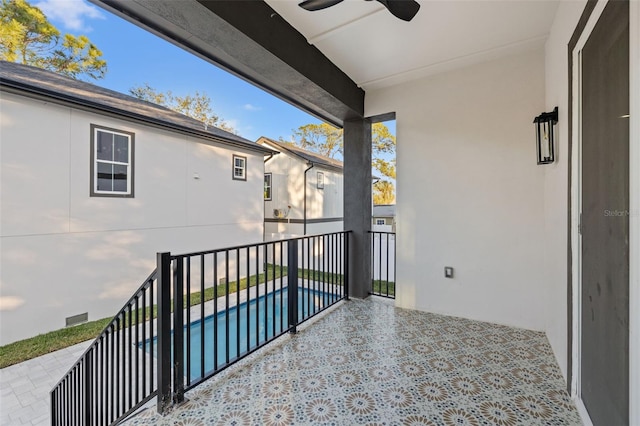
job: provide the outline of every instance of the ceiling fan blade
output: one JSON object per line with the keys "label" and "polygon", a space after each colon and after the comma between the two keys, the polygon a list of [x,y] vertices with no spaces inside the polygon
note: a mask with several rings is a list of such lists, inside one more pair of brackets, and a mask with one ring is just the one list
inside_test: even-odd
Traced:
{"label": "ceiling fan blade", "polygon": [[299,6],[306,10],[311,11],[321,10],[335,5],[343,1],[344,0],[306,0],[298,4]]}
{"label": "ceiling fan blade", "polygon": [[417,1],[413,0],[376,0],[382,4],[396,17],[405,21],[411,21],[420,9],[420,5]]}

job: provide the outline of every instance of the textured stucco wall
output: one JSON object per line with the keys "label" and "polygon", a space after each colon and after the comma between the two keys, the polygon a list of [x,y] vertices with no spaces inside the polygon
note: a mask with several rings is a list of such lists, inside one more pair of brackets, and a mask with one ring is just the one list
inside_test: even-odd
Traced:
{"label": "textured stucco wall", "polygon": [[[3,92],[0,102],[2,116],[0,258],[0,345],[65,326],[65,317],[88,311],[90,320],[112,316],[155,267],[155,253],[159,251],[183,252],[216,248],[261,241],[263,233],[263,157],[261,153],[236,151],[195,141],[188,137],[153,128]],[[135,133],[135,198],[90,197],[90,123]],[[232,180],[231,166],[233,153],[247,157],[247,181]]]}
{"label": "textured stucco wall", "polygon": [[[538,49],[368,93],[366,106],[368,116],[394,111],[397,119],[397,252],[398,306],[435,312],[538,330],[545,330],[546,283],[544,271],[544,169],[536,164],[532,119],[544,109],[544,51]],[[444,266],[455,267],[455,279],[444,278]]]}

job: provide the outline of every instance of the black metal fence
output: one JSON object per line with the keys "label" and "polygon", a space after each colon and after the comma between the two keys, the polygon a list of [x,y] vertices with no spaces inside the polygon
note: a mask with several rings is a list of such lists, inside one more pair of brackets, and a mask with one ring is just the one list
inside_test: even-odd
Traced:
{"label": "black metal fence", "polygon": [[149,338],[156,334],[156,309],[159,289],[155,270],[105,328],[74,365],[55,386],[51,392],[51,425],[109,425],[133,412],[157,395],[156,367],[154,358],[143,349],[150,347]]}
{"label": "black metal fence", "polygon": [[369,231],[371,236],[372,268],[372,281],[370,294],[391,298],[395,298],[396,272],[396,246],[395,233],[391,232],[385,232]]}
{"label": "black metal fence", "polygon": [[348,270],[349,231],[177,255],[158,253],[157,268],[70,370],[51,392],[52,425],[97,425],[118,423],[157,395],[157,410],[162,413],[174,402],[182,402],[185,392],[285,333],[295,332],[298,325],[348,296]]}

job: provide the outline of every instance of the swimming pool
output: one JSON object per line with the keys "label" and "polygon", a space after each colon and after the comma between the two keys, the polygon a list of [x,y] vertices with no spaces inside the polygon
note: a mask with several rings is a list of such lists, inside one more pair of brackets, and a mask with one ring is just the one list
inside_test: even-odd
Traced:
{"label": "swimming pool", "polygon": [[[238,306],[232,306],[213,315],[206,316],[203,321],[199,319],[184,326],[185,373],[187,369],[187,341],[190,341],[189,374],[191,380],[206,376],[216,368],[223,366],[238,356],[242,355],[268,340],[280,334],[288,328],[288,290],[283,288],[243,303]],[[298,323],[339,299],[340,295],[327,293],[307,288],[298,288]],[[145,350],[149,351],[152,343],[154,358],[157,353],[157,337],[144,343]],[[202,329],[204,322],[204,375],[201,367]],[[235,301],[235,293],[229,296],[231,302]],[[228,356],[227,353],[227,326],[228,328]]]}

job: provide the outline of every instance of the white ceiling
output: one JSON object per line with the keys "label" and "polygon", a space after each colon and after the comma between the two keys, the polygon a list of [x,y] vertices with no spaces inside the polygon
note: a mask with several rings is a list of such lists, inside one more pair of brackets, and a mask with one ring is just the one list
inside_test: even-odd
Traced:
{"label": "white ceiling", "polygon": [[444,1],[418,0],[421,5],[419,12],[410,23],[397,19],[376,1],[348,0],[324,10],[312,12],[307,11],[296,5],[302,0],[265,0],[269,5],[304,36],[361,87],[367,90],[389,86],[421,77],[517,52],[543,46],[556,12],[558,1],[534,0],[474,0],[466,1],[448,0]]}

